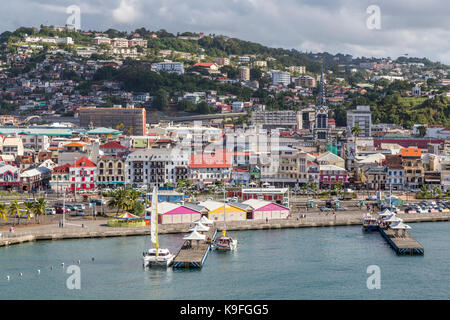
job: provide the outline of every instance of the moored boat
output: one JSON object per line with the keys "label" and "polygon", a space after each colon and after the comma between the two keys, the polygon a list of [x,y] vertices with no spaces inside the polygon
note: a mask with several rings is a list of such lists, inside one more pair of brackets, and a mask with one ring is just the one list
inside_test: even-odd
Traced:
{"label": "moored boat", "polygon": [[158,203],[156,186],[153,191],[151,207],[151,218],[150,225],[151,237],[151,241],[156,248],[151,248],[144,252],[143,253],[143,267],[160,266],[168,267],[172,264],[175,257],[170,251],[169,249],[163,248],[159,248],[158,236],[158,232],[157,228],[158,224],[158,218],[157,207]]}
{"label": "moored boat", "polygon": [[379,226],[378,220],[377,218],[372,216],[368,213],[369,214],[364,215],[362,219],[362,228],[366,231],[371,231],[378,230]]}

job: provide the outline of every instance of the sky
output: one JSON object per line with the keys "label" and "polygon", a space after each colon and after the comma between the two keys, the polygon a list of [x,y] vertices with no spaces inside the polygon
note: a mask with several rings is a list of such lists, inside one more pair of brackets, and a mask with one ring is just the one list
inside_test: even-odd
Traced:
{"label": "sky", "polygon": [[77,6],[80,12],[79,21],[82,30],[92,30],[103,31],[112,28],[123,31],[131,31],[141,27],[154,31],[164,29],[173,33],[189,31],[210,34],[219,34],[259,43],[272,47],[292,48],[303,51],[351,54],[355,57],[388,57],[395,58],[406,54],[411,57],[424,57],[450,65],[450,9],[449,0],[269,0],[15,0],[13,1],[2,1],[0,13],[0,32],[14,30],[20,26],[65,25],[71,15],[67,10],[68,6]]}

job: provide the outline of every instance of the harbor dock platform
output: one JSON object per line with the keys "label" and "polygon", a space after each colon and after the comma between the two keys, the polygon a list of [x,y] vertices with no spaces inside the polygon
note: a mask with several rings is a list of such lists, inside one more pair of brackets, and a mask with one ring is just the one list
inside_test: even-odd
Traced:
{"label": "harbor dock platform", "polygon": [[410,234],[406,232],[400,236],[396,236],[396,231],[391,229],[387,229],[379,228],[380,233],[390,245],[398,255],[424,255],[424,247],[417,242]]}
{"label": "harbor dock platform", "polygon": [[174,259],[173,268],[202,268],[204,264],[209,252],[211,249],[211,242],[214,240],[217,233],[217,229],[213,226],[206,234],[206,239],[210,239],[210,242],[201,240],[197,241],[195,240],[191,241],[189,240],[185,241],[183,245]]}

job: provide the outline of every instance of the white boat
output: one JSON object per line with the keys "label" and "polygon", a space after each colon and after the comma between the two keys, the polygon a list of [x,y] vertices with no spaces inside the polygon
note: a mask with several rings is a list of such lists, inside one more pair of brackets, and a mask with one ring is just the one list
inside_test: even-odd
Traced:
{"label": "white boat", "polygon": [[157,191],[156,186],[153,190],[152,200],[152,204],[150,209],[151,213],[150,227],[151,233],[151,241],[155,247],[149,249],[145,252],[143,252],[143,267],[159,266],[163,266],[168,267],[172,264],[175,257],[170,251],[169,249],[163,248],[159,248],[158,237],[158,232],[157,228],[158,224],[158,218],[157,207],[158,203],[157,196]]}
{"label": "white boat", "polygon": [[230,237],[226,236],[226,232],[223,232],[222,236],[216,239],[214,243],[213,247],[215,250],[224,251],[228,251],[235,250],[237,247],[237,240]]}
{"label": "white boat", "polygon": [[226,236],[226,209],[225,192],[225,188],[224,190],[224,213],[223,211],[224,217],[224,229],[222,232],[222,236],[215,239],[213,245],[212,243],[211,248],[214,250],[225,251],[229,251],[236,250],[237,248],[237,240],[232,238],[233,237]]}

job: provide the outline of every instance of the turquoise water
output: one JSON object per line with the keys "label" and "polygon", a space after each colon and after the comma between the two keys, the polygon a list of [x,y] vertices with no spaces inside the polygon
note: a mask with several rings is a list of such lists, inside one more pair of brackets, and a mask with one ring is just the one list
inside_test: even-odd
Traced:
{"label": "turquoise water", "polygon": [[[49,241],[23,244],[0,248],[0,299],[449,299],[450,269],[448,265],[450,258],[450,222],[413,224],[410,234],[425,247],[425,256],[397,256],[378,233],[365,233],[358,227],[314,228],[231,232],[238,240],[238,250],[234,252],[210,252],[203,270],[143,270],[141,263],[141,253],[148,244],[148,237],[126,237],[102,239]],[[68,290],[65,281],[70,275],[66,273],[67,266],[81,261],[81,290]],[[369,276],[366,272],[368,265],[379,265],[381,272],[381,289],[367,290],[366,281]],[[182,235],[160,235],[161,244],[176,252],[182,243]],[[10,281],[5,280],[7,275],[11,277]],[[65,262],[65,269],[60,265]]]}

